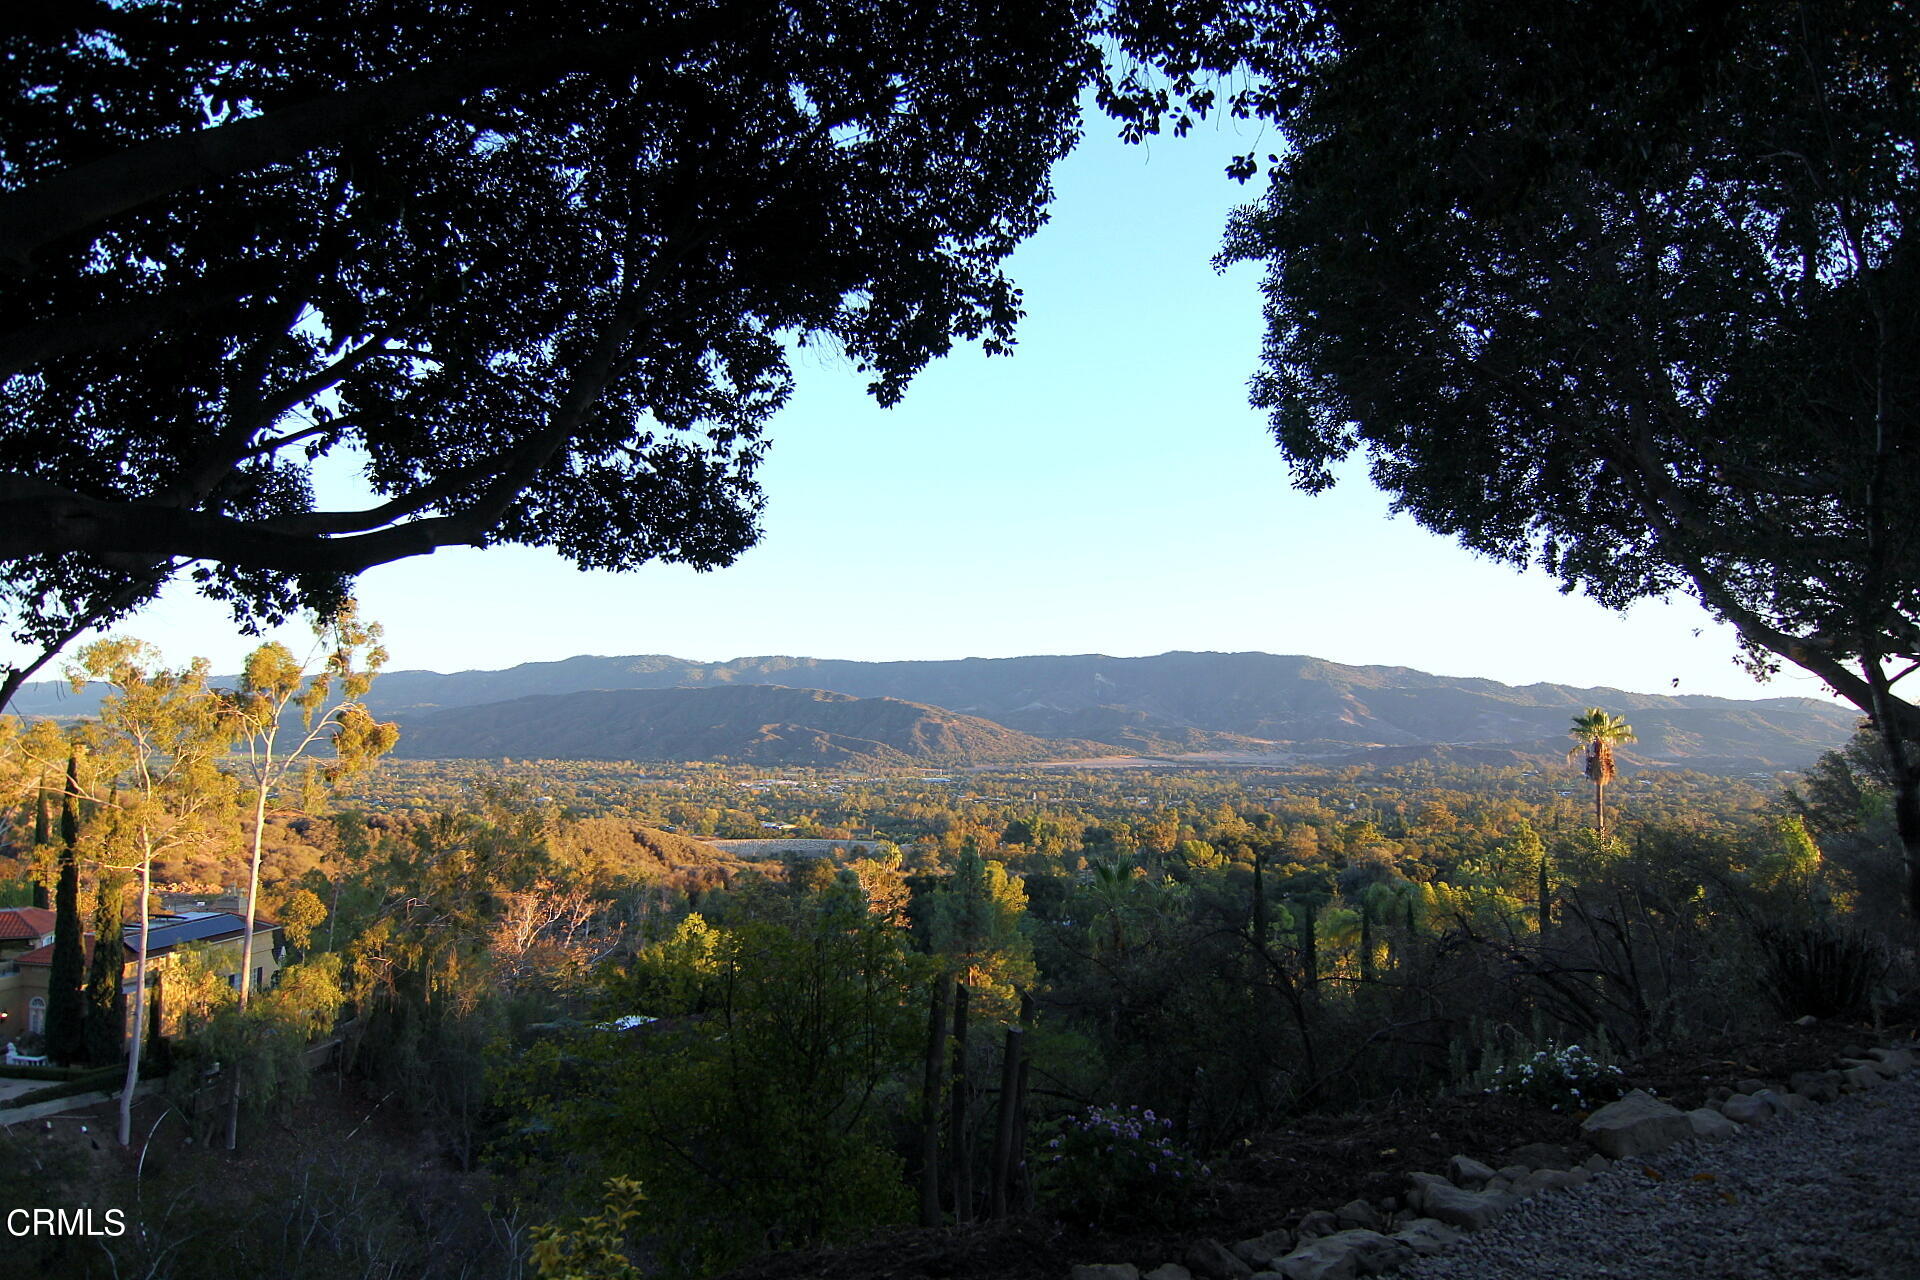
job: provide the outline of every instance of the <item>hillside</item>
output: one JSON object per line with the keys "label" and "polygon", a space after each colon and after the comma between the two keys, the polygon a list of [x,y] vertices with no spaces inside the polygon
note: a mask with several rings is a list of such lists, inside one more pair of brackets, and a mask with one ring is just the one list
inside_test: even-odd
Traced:
{"label": "hillside", "polygon": [[564,759],[721,760],[770,765],[820,765],[1014,760],[1059,753],[1060,747],[987,721],[893,698],[862,698],[826,691],[750,685],[723,688],[617,690],[531,696],[495,703],[403,715],[399,755],[430,758],[510,756]]}
{"label": "hillside", "polygon": [[[894,699],[972,723],[973,744],[938,733],[939,747],[819,723],[807,716],[765,715],[769,738],[751,748],[757,758],[787,761],[868,754],[867,739],[909,754],[983,751],[986,759],[1010,759],[1014,740],[996,737],[978,725],[1055,742],[1089,742],[1126,753],[1269,750],[1277,743],[1299,753],[1331,757],[1373,747],[1416,747],[1440,743],[1557,754],[1565,749],[1568,719],[1586,706],[1601,706],[1632,721],[1639,738],[1628,759],[1738,770],[1803,767],[1848,737],[1858,716],[1839,704],[1804,698],[1749,700],[1651,694],[1553,684],[1516,687],[1485,679],[1438,676],[1405,667],[1351,666],[1309,657],[1248,653],[1177,652],[1136,659],[1092,655],[883,662],[765,656],[706,664],[667,656],[581,657],[479,673],[390,672],[378,680],[368,701],[379,715],[399,718],[437,754],[461,737],[505,743],[512,715],[497,711],[440,720],[454,711],[536,696],[560,698],[603,690],[724,690],[771,686],[824,690],[858,699]],[[593,698],[552,714],[573,726],[541,728],[542,741],[567,744],[588,758],[636,758],[618,728],[605,740],[588,728]],[[26,714],[73,715],[91,705],[55,681],[24,690],[18,708]],[[694,758],[741,754],[748,746],[686,724],[672,731]],[[500,745],[475,755],[536,753]],[[637,740],[656,750],[667,742],[644,734]]]}

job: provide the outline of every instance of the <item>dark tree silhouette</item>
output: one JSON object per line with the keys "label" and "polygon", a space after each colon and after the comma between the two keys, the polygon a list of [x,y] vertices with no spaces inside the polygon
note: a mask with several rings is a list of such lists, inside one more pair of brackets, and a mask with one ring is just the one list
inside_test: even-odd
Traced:
{"label": "dark tree silhouette", "polygon": [[1871,717],[1889,751],[1912,910],[1920,915],[1920,763],[1908,751],[1920,714],[1894,687],[1920,666],[1920,426],[1920,167],[1920,12],[1895,0],[1729,5],[1700,0],[1522,6],[1503,0],[1356,0],[1279,31],[1269,104],[1291,143],[1264,198],[1235,217],[1225,258],[1269,263],[1266,361],[1253,387],[1302,488],[1324,490],[1338,462],[1359,451],[1402,510],[1475,550],[1517,563],[1535,562],[1612,608],[1685,589],[1738,630],[1756,669],[1800,665]]}

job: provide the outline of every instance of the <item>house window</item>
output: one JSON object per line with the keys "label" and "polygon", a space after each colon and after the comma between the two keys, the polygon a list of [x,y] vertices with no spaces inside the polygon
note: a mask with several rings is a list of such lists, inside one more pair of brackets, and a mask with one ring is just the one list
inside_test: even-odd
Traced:
{"label": "house window", "polygon": [[33,1034],[44,1034],[45,1028],[46,999],[36,996],[29,1001],[28,1024],[28,1033]]}
{"label": "house window", "polygon": [[264,989],[265,981],[265,971],[264,966],[258,966],[254,968],[253,977],[253,989],[260,990]]}

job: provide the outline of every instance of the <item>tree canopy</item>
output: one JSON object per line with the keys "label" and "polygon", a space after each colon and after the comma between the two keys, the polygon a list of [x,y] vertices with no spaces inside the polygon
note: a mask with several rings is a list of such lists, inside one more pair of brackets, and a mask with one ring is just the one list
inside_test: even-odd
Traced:
{"label": "tree canopy", "polygon": [[1518,7],[1502,0],[1368,0],[1323,6],[1316,57],[1291,63],[1290,91],[1269,100],[1290,144],[1264,197],[1235,216],[1224,258],[1267,262],[1268,338],[1254,393],[1304,489],[1325,489],[1340,461],[1360,452],[1400,510],[1490,556],[1542,566],[1610,607],[1685,589],[1738,630],[1756,667],[1792,662],[1818,675],[1882,726],[1901,776],[1913,904],[1920,911],[1920,767],[1903,755],[1920,715],[1893,687],[1920,664],[1920,543],[1911,514],[1920,491],[1918,442],[1920,219],[1920,15],[1892,0],[1730,6],[1698,0]]}
{"label": "tree canopy", "polygon": [[[29,8],[0,37],[9,109],[0,119],[0,607],[16,640],[50,649],[140,606],[182,565],[245,626],[336,603],[354,572],[445,546],[514,543],[552,547],[581,567],[627,569],[652,560],[723,566],[755,541],[765,425],[790,392],[789,348],[814,341],[842,351],[890,404],[920,367],[961,340],[1005,351],[1021,306],[1001,262],[1043,219],[1051,166],[1076,140],[1081,96],[1090,87],[1142,133],[1168,112],[1166,91],[1107,71],[1114,49],[1163,46],[1164,4],[1052,0],[1014,6],[873,0],[529,3],[525,0],[448,0],[406,7],[307,0],[133,0]],[[362,473],[370,499],[337,501],[315,466],[329,456]]]}

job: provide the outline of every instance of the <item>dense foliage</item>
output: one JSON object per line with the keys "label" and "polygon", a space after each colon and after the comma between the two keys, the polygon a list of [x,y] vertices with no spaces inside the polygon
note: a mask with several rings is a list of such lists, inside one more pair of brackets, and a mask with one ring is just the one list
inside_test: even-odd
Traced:
{"label": "dense foliage", "polygon": [[1611,607],[1685,588],[1738,629],[1757,666],[1799,664],[1874,719],[1889,750],[1913,911],[1920,914],[1920,763],[1903,748],[1920,715],[1894,688],[1920,661],[1920,552],[1909,517],[1920,489],[1920,366],[1910,356],[1920,335],[1920,174],[1912,160],[1920,135],[1920,18],[1901,0],[1779,0],[1736,6],[1687,0],[1518,6],[1506,0],[1373,0],[1321,6],[1317,56],[1301,60],[1300,28],[1280,28],[1272,58],[1291,91],[1272,105],[1289,145],[1263,198],[1235,217],[1225,258],[1267,262],[1268,342],[1254,391],[1303,488],[1325,489],[1337,463],[1358,451],[1402,510],[1481,553],[1540,565]]}

